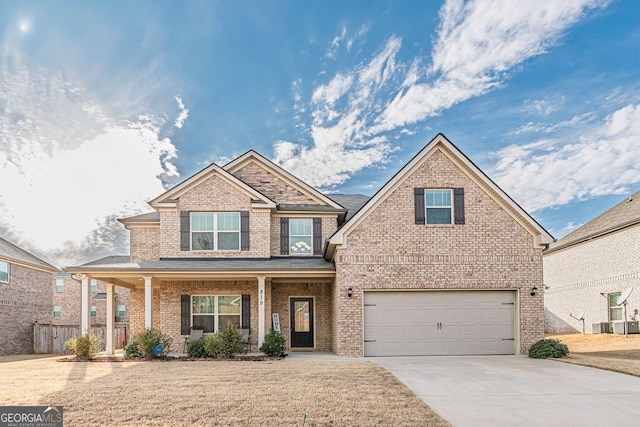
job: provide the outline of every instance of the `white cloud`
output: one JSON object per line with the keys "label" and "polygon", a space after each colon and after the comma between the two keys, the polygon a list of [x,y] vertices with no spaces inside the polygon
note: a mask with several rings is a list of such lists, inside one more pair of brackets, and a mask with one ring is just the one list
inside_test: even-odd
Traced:
{"label": "white cloud", "polygon": [[425,83],[417,83],[406,90],[399,91],[394,99],[377,119],[377,131],[389,130],[433,116],[457,103],[482,94],[502,84],[513,68],[531,57],[545,53],[558,39],[567,28],[581,18],[588,9],[606,5],[609,1],[585,0],[559,1],[551,0],[542,0],[534,2],[516,2],[509,0],[481,0],[465,2],[457,0],[449,0],[440,11],[440,23],[428,75],[435,79]]}
{"label": "white cloud", "polygon": [[[327,187],[342,183],[364,168],[384,163],[395,149],[389,142],[401,135],[411,135],[412,130],[407,128],[460,102],[485,93],[503,84],[513,70],[531,57],[542,54],[559,39],[567,28],[586,14],[587,10],[607,4],[606,0],[583,0],[520,2],[505,0],[479,0],[466,2],[450,0],[440,10],[440,24],[435,38],[431,65],[423,65],[422,58],[417,57],[404,64],[399,58],[403,40],[396,36],[389,37],[374,56],[362,61],[356,66],[327,75],[327,81],[311,90],[312,96],[308,103],[312,120],[311,126],[302,125],[304,110],[300,79],[294,82],[294,108],[299,129],[313,138],[310,142],[303,139],[298,143],[281,140],[274,145],[275,161],[313,185]],[[347,43],[349,36],[345,26],[331,43],[327,56],[334,58],[339,48]],[[552,107],[541,102],[530,105],[542,114],[550,114]],[[531,122],[529,128],[522,128],[520,132],[543,129],[544,125]],[[362,38],[371,28],[367,25],[360,28],[354,37]]]}
{"label": "white cloud", "polygon": [[180,112],[178,116],[175,120],[174,125],[176,128],[181,129],[183,126],[184,122],[188,117],[189,111],[185,106],[180,96],[176,96],[175,98],[178,104],[178,105]]}
{"label": "white cloud", "polygon": [[164,191],[163,183],[179,175],[172,162],[176,156],[176,150],[170,140],[159,136],[164,121],[151,115],[128,120],[114,119],[108,115],[98,99],[71,76],[60,72],[53,72],[33,64],[19,54],[5,47],[1,54],[5,65],[0,71],[0,148],[0,182],[5,183],[0,204],[0,229],[13,236],[20,236],[21,241],[15,243],[50,251],[70,242],[80,242],[90,234],[101,235],[96,229],[106,225],[105,219],[116,213],[130,214],[149,209],[145,201]]}
{"label": "white cloud", "polygon": [[563,205],[576,201],[612,194],[626,194],[640,184],[640,143],[640,105],[630,104],[612,113],[601,124],[582,136],[572,141],[549,139],[519,146],[513,145],[500,150],[494,155],[499,159],[495,166],[490,170],[490,174],[507,193],[512,195],[527,210],[531,212],[549,207]]}

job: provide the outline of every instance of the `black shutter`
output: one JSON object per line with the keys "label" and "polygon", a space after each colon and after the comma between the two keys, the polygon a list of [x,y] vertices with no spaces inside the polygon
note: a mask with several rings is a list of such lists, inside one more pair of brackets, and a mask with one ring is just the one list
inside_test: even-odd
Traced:
{"label": "black shutter", "polygon": [[251,315],[250,311],[251,307],[250,302],[250,296],[249,294],[246,294],[242,295],[242,320],[241,324],[242,328],[249,329],[250,327],[250,315]]}
{"label": "black shutter", "polygon": [[313,219],[313,255],[322,255],[322,218],[317,217]]}
{"label": "black shutter", "polygon": [[240,213],[241,245],[241,251],[247,251],[250,249],[249,216],[249,211],[241,211]]}
{"label": "black shutter", "polygon": [[280,226],[281,230],[280,231],[280,255],[289,255],[289,218],[283,217],[281,219]]}
{"label": "black shutter", "polygon": [[181,334],[186,335],[190,334],[191,322],[191,300],[190,295],[181,295]]}
{"label": "black shutter", "polygon": [[190,251],[190,211],[180,211],[180,251]]}
{"label": "black shutter", "polygon": [[465,224],[464,200],[464,188],[454,188],[454,206],[455,224]]}
{"label": "black shutter", "polygon": [[414,193],[415,215],[415,224],[425,224],[425,213],[426,215],[425,207],[424,188],[414,188]]}

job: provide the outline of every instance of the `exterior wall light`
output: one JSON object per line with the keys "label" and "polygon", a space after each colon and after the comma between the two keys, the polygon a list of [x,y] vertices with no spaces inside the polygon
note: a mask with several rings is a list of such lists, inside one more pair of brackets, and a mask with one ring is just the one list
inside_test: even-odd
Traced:
{"label": "exterior wall light", "polygon": [[535,285],[532,289],[530,294],[532,295],[530,296],[535,296],[537,293],[537,288]]}
{"label": "exterior wall light", "polygon": [[352,287],[349,287],[347,290],[347,295],[350,299],[351,298],[353,294],[353,290]]}

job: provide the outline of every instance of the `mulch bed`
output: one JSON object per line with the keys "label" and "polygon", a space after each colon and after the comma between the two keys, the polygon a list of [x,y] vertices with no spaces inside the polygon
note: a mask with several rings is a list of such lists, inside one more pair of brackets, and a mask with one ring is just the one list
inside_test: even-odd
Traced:
{"label": "mulch bed", "polygon": [[233,358],[193,358],[186,356],[169,357],[149,359],[130,358],[118,357],[99,357],[84,359],[77,357],[67,357],[56,360],[59,362],[140,362],[145,361],[154,362],[152,361],[163,362],[179,361],[186,362],[209,361],[266,361],[283,360],[285,357],[258,355],[240,355]]}

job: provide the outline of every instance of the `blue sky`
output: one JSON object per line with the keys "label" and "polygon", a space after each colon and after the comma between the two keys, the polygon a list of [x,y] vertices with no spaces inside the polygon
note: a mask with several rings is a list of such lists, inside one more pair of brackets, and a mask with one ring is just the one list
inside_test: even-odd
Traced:
{"label": "blue sky", "polygon": [[438,133],[442,132],[558,239],[640,188],[640,3],[635,1],[568,0],[435,2],[329,1],[316,2],[142,1],[81,2],[77,1],[1,2],[0,11],[0,182],[7,183],[0,198],[0,232],[11,240],[62,265],[110,253],[127,253],[126,231],[113,219],[150,210],[145,202],[214,161],[222,164],[252,148],[311,184],[329,192],[372,194]]}

